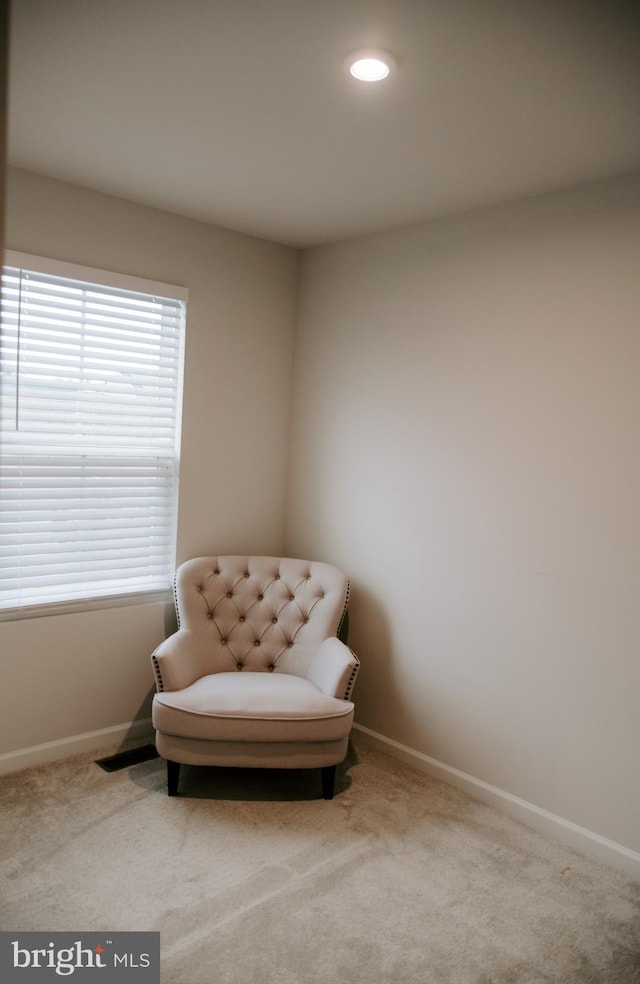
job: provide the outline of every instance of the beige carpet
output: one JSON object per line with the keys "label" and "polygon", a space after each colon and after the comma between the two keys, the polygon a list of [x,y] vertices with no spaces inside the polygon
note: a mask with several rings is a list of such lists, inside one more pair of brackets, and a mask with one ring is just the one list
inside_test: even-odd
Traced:
{"label": "beige carpet", "polygon": [[319,798],[318,774],[184,768],[180,798],[165,796],[163,762],[155,759],[112,774],[103,771],[87,756],[0,779],[0,842],[2,846],[1,928],[15,930],[160,930],[163,984],[379,984],[618,984],[640,983],[640,885],[534,832],[456,790],[363,747],[353,748],[338,777],[336,798],[328,803]]}

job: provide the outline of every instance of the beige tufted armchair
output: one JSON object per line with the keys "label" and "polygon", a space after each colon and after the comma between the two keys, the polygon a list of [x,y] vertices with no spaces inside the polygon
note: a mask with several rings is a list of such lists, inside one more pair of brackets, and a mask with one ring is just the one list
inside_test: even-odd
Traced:
{"label": "beige tufted armchair", "polygon": [[350,583],[342,572],[324,563],[272,557],[219,556],[195,558],[179,566],[175,581],[175,600],[179,629],[156,649],[151,657],[157,685],[152,711],[157,750],[167,761],[168,794],[177,795],[180,764],[276,768],[321,768],[323,797],[332,799],[336,767],[345,757],[355,708],[350,699],[359,666],[358,658],[337,637],[345,621]]}

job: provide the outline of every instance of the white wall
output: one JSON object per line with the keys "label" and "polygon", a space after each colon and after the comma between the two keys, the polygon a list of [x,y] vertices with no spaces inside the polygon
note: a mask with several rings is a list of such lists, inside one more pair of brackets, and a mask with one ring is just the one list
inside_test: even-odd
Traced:
{"label": "white wall", "polygon": [[[17,170],[8,171],[6,247],[188,287],[191,295],[188,307],[178,545],[178,561],[205,552],[281,553],[283,546],[283,511],[294,325],[299,258],[296,251]],[[0,624],[3,684],[0,690],[1,754],[148,717],[152,678],[148,655],[165,634],[165,606],[155,604]]]}
{"label": "white wall", "polygon": [[296,357],[287,551],[337,562],[353,577],[350,642],[363,661],[355,694],[357,721],[374,731],[637,852],[640,848],[640,783],[638,779],[640,664],[640,329],[639,223],[640,179],[631,177],[310,251],[303,257]]}

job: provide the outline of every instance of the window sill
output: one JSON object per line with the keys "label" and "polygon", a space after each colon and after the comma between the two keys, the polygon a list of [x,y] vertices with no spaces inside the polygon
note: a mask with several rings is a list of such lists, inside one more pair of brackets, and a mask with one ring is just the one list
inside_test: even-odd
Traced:
{"label": "window sill", "polygon": [[105,609],[171,602],[173,605],[173,595],[171,589],[167,588],[134,593],[88,598],[81,598],[65,601],[28,605],[0,610],[0,622],[12,621]]}

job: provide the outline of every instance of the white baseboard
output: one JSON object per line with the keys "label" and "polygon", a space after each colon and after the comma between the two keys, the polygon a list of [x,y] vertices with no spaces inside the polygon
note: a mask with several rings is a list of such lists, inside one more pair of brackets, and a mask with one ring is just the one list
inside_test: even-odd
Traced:
{"label": "white baseboard", "polygon": [[513,795],[361,725],[354,724],[355,739],[436,778],[440,779],[478,799],[491,805],[538,831],[556,838],[583,854],[624,872],[630,877],[640,881],[640,854]]}
{"label": "white baseboard", "polygon": [[71,757],[78,754],[97,752],[110,746],[120,747],[123,742],[136,741],[153,736],[154,732],[150,718],[115,726],[5,753],[0,754],[0,775],[6,774],[28,768]]}

